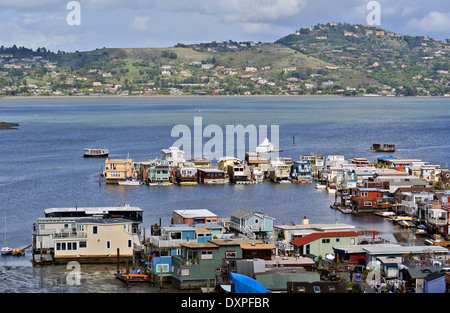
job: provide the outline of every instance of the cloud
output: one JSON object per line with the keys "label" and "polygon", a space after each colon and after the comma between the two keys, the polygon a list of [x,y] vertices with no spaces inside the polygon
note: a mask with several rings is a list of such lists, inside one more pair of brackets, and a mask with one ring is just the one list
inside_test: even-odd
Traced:
{"label": "cloud", "polygon": [[142,17],[136,16],[133,20],[131,24],[131,29],[138,31],[145,31],[149,29],[147,24],[149,20],[149,17]]}
{"label": "cloud", "polygon": [[427,32],[434,32],[441,33],[448,32],[450,28],[450,12],[441,13],[436,11],[432,11],[425,16],[421,18],[413,18],[407,23],[408,27]]}

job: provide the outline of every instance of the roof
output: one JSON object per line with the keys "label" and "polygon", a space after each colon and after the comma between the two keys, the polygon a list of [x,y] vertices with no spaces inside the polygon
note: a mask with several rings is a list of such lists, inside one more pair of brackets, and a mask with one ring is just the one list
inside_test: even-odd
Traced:
{"label": "roof", "polygon": [[58,212],[85,212],[85,214],[104,214],[109,212],[120,211],[143,211],[141,208],[137,207],[133,207],[126,205],[125,206],[113,207],[79,207],[57,208],[50,208],[44,209],[44,213],[46,214]]}
{"label": "roof", "polygon": [[173,212],[185,218],[204,217],[218,217],[217,215],[206,209],[196,209],[192,210],[174,210]]}
{"label": "roof", "polygon": [[316,240],[321,238],[338,237],[351,237],[360,236],[361,234],[351,231],[347,231],[345,232],[323,232],[313,233],[309,235],[299,238],[290,242],[292,244],[296,246],[301,246],[308,243]]}
{"label": "roof", "polygon": [[333,223],[329,224],[307,224],[285,225],[274,225],[274,228],[277,228],[287,230],[299,230],[303,229],[306,230],[315,229],[323,231],[334,229],[334,230],[345,229],[351,229],[355,228],[355,226],[347,224],[336,223]]}
{"label": "roof", "polygon": [[218,248],[218,246],[214,244],[209,242],[205,242],[201,243],[199,242],[194,241],[190,242],[182,243],[179,245],[182,246],[189,248]]}
{"label": "roof", "polygon": [[96,218],[82,218],[77,221],[77,223],[82,224],[116,224],[133,223],[133,221],[128,219],[118,218],[110,218],[106,219]]}
{"label": "roof", "polygon": [[267,218],[274,219],[276,219],[265,214],[259,212],[247,210],[248,209],[237,209],[231,213],[231,216],[241,219],[244,219],[249,217],[253,215],[260,215],[265,217]]}
{"label": "roof", "polygon": [[240,245],[242,249],[247,250],[271,250],[276,248],[277,247],[273,244],[254,244],[245,243],[247,244],[242,244]]}

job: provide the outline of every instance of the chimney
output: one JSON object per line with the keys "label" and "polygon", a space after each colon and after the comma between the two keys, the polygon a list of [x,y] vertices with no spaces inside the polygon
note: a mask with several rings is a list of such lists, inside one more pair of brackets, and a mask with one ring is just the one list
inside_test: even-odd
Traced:
{"label": "chimney", "polygon": [[305,216],[302,220],[302,225],[308,225],[309,223],[309,219]]}

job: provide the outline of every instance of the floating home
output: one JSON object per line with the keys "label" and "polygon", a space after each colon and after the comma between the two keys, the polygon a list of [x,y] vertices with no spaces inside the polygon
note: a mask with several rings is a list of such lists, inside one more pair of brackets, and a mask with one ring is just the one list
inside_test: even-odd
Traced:
{"label": "floating home", "polygon": [[177,168],[173,170],[175,178],[176,183],[180,185],[196,185],[198,180],[197,174],[198,170],[198,168],[189,163],[185,163],[182,167],[177,167]]}
{"label": "floating home", "polygon": [[135,164],[133,159],[105,159],[105,165],[104,176],[107,184],[118,184],[119,181],[124,181],[128,178],[136,178]]}
{"label": "floating home", "polygon": [[150,166],[146,169],[147,175],[147,181],[150,185],[154,184],[167,183],[171,181],[171,173],[169,163],[167,160],[163,160],[157,159],[155,160],[151,160],[150,162]]}
{"label": "floating home", "polygon": [[375,152],[395,152],[396,150],[396,145],[393,143],[373,143],[370,149],[370,151]]}
{"label": "floating home", "polygon": [[219,217],[214,213],[206,209],[195,209],[193,210],[173,210],[172,224],[194,224],[215,223],[219,223]]}
{"label": "floating home", "polygon": [[239,184],[247,184],[252,183],[251,175],[251,171],[247,164],[241,161],[235,161],[231,164],[227,164],[227,172],[229,177],[229,181],[232,183]]}
{"label": "floating home", "polygon": [[271,181],[278,183],[290,182],[291,169],[292,165],[292,161],[289,159],[285,159],[277,158],[277,159],[271,162],[269,170],[269,177]]}
{"label": "floating home", "polygon": [[178,166],[178,162],[179,163],[185,162],[184,155],[184,151],[181,150],[177,147],[168,147],[170,148],[162,149],[161,152],[161,159],[167,161],[170,167],[171,166]]}
{"label": "floating home", "polygon": [[297,161],[293,161],[291,172],[291,177],[292,181],[299,183],[310,183],[312,182],[311,161],[307,160],[301,160]]}
{"label": "floating home", "polygon": [[133,259],[141,248],[138,225],[142,222],[142,209],[127,206],[125,207],[97,208],[72,208],[50,209],[45,210],[46,217],[38,219],[37,223],[33,227],[32,240],[33,264],[55,263],[66,263],[72,261],[77,261],[81,263],[109,263]]}
{"label": "floating home", "polygon": [[265,214],[254,211],[243,209],[237,209],[231,213],[231,217],[229,225],[230,229],[241,233],[251,238],[273,238],[273,221],[276,219]]}
{"label": "floating home", "polygon": [[201,184],[223,184],[227,182],[225,178],[225,173],[223,170],[210,168],[199,168],[197,172],[198,172],[198,182]]}

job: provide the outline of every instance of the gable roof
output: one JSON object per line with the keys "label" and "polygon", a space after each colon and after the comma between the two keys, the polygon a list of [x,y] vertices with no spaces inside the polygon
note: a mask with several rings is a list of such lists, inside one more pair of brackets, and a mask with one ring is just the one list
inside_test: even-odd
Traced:
{"label": "gable roof", "polygon": [[347,231],[345,232],[319,232],[310,234],[292,241],[290,243],[296,246],[301,246],[321,238],[340,237],[351,237],[360,236],[361,234],[351,231]]}
{"label": "gable roof", "polygon": [[258,212],[245,209],[238,209],[234,211],[230,214],[233,217],[241,219],[246,219],[254,215],[257,215],[261,217],[272,219],[276,219],[265,214]]}

